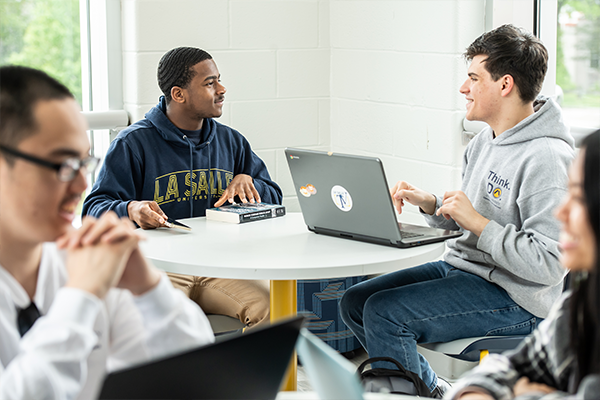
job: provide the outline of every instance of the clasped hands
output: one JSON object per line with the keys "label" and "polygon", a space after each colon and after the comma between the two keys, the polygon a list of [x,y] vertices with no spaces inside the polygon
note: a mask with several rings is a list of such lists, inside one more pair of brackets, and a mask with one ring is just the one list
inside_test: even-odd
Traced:
{"label": "clasped hands", "polygon": [[[157,203],[153,201],[131,201],[127,206],[129,218],[136,223],[143,229],[152,229],[164,226],[168,218]],[[245,174],[238,174],[232,180],[222,194],[219,200],[215,203],[215,207],[219,207],[227,201],[233,204],[235,196],[238,196],[243,203],[261,203],[260,196],[253,183],[252,177]]]}
{"label": "clasped hands", "polygon": [[138,243],[143,237],[126,217],[120,218],[111,211],[104,214],[101,218],[85,217],[82,221],[82,228],[71,231],[60,237],[56,242],[58,248],[66,250],[67,256],[66,264],[69,276],[66,287],[74,287],[88,292],[100,298],[104,298],[109,289],[113,287],[128,289],[135,295],[140,295],[155,287],[161,279],[160,273],[146,261],[139,248]]}
{"label": "clasped hands", "polygon": [[437,216],[443,215],[447,220],[452,219],[461,227],[466,230],[470,231],[479,236],[489,221],[475,210],[471,202],[463,191],[450,191],[445,193],[441,206],[436,212],[436,197],[432,194],[417,188],[404,181],[399,181],[390,190],[393,202],[399,214],[401,214],[406,201],[411,204],[420,207],[422,211],[431,216],[435,212]]}

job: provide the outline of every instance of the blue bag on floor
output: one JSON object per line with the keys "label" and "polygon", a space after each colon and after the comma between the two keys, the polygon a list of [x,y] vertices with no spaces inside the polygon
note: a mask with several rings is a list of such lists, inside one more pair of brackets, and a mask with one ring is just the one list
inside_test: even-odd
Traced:
{"label": "blue bag on floor", "polygon": [[297,313],[307,318],[306,327],[314,334],[340,353],[346,353],[359,349],[361,345],[347,325],[342,321],[339,311],[339,302],[345,291],[353,285],[367,279],[367,275],[355,277],[314,280],[297,280]]}

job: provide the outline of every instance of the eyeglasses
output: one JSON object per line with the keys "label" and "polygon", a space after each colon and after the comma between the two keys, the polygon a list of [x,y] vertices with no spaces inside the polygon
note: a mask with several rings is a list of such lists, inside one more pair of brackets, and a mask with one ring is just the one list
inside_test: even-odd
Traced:
{"label": "eyeglasses", "polygon": [[99,159],[93,156],[89,156],[83,159],[73,158],[69,158],[61,163],[53,163],[19,151],[2,145],[0,145],[0,151],[10,155],[56,171],[58,179],[63,182],[71,182],[82,168],[86,174],[93,173],[98,165]]}

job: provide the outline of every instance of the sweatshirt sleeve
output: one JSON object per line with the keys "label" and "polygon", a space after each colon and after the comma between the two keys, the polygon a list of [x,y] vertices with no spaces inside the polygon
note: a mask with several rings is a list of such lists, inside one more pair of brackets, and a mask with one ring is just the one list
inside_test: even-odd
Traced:
{"label": "sweatshirt sleeve", "polygon": [[561,282],[565,273],[559,261],[559,250],[557,240],[550,238],[557,238],[559,233],[559,223],[555,220],[553,213],[563,199],[566,192],[565,188],[553,187],[540,192],[536,193],[521,201],[519,205],[523,219],[521,230],[513,224],[501,225],[493,220],[488,223],[477,242],[477,248],[491,255],[495,263],[514,275],[529,281],[545,285],[554,286]]}
{"label": "sweatshirt sleeve", "polygon": [[213,342],[214,336],[209,322],[199,306],[186,297],[184,293],[174,288],[164,273],[156,288],[138,297],[133,297],[129,291],[114,291],[112,299],[108,299],[111,316],[111,344],[108,370],[117,370],[148,359],[153,359],[165,356]]}
{"label": "sweatshirt sleeve", "polygon": [[83,216],[88,215],[99,217],[106,212],[110,210],[114,211],[120,217],[128,217],[127,207],[130,201],[137,199],[137,194],[141,192],[140,184],[143,180],[142,172],[143,168],[142,164],[127,144],[122,138],[117,138],[111,144],[105,158],[97,180],[90,193],[84,201],[82,212]]}
{"label": "sweatshirt sleeve", "polygon": [[93,329],[95,321],[101,307],[101,300],[80,290],[72,288],[62,288],[58,292],[47,315],[41,317],[21,340],[18,355],[5,367],[0,366],[0,399],[73,399],[77,397],[85,382],[87,374],[87,360],[94,346],[98,341]]}
{"label": "sweatshirt sleeve", "polygon": [[437,228],[456,231],[463,229],[459,227],[453,219],[448,220],[442,216],[436,216],[435,214],[442,205],[442,198],[436,195],[435,194],[436,200],[436,204],[435,209],[433,215],[429,215],[420,210],[421,214],[423,215],[427,223],[431,226]]}

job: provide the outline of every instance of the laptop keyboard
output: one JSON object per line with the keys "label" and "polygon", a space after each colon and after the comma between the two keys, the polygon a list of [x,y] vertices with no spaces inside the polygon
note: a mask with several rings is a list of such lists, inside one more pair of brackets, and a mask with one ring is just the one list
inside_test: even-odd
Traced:
{"label": "laptop keyboard", "polygon": [[402,239],[408,239],[416,237],[424,236],[425,235],[417,233],[405,231],[401,231],[401,235]]}

